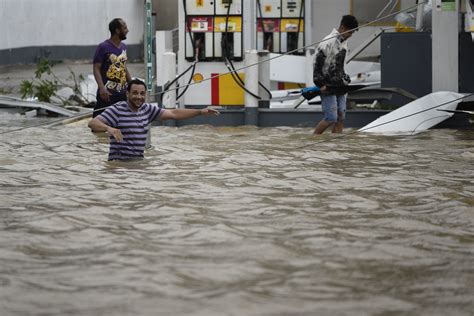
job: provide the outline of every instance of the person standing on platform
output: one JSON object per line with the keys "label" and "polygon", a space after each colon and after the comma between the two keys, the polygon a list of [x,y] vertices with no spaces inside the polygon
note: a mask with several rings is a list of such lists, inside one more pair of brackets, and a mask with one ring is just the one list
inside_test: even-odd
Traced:
{"label": "person standing on platform", "polygon": [[127,25],[123,19],[119,18],[115,18],[109,24],[110,38],[99,44],[96,49],[93,61],[93,74],[98,86],[96,97],[97,101],[94,108],[93,117],[95,117],[104,111],[104,109],[113,104],[120,101],[126,101],[126,95],[127,83],[131,81],[131,76],[127,68],[126,63],[128,59],[127,54],[126,46],[123,42],[127,37],[129,31]]}
{"label": "person standing on platform", "polygon": [[332,133],[341,133],[343,129],[346,110],[347,93],[341,92],[341,87],[346,86],[350,83],[350,78],[345,72],[344,67],[346,54],[348,49],[347,45],[347,41],[358,28],[358,21],[353,15],[346,15],[342,17],[339,28],[334,30],[327,36],[323,40],[317,47],[313,73],[313,80],[316,86],[320,87],[321,91],[321,101],[324,117],[317,125],[313,134],[322,134],[328,127],[332,126]]}

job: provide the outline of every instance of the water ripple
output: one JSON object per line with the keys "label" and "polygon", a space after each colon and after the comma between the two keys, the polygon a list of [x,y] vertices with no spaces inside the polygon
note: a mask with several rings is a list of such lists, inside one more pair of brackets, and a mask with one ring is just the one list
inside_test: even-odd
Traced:
{"label": "water ripple", "polygon": [[91,135],[84,124],[52,128],[33,128],[11,134],[0,143],[1,220],[0,225],[0,309],[3,315],[254,315],[383,315],[396,314],[419,315],[469,315],[474,309],[474,293],[472,285],[474,250],[474,172],[471,165],[474,154],[473,131],[433,130],[411,137],[385,137],[373,135],[311,136],[312,129],[190,126],[181,128],[153,127],[152,144],[144,160],[127,163],[107,162],[107,138]]}

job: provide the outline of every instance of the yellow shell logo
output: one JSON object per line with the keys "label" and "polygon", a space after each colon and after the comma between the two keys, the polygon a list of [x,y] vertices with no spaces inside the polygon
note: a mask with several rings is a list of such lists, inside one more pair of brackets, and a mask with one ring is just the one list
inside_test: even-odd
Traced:
{"label": "yellow shell logo", "polygon": [[198,83],[202,81],[204,80],[202,79],[204,79],[202,74],[200,73],[196,73],[195,75],[194,73],[193,80],[194,82]]}

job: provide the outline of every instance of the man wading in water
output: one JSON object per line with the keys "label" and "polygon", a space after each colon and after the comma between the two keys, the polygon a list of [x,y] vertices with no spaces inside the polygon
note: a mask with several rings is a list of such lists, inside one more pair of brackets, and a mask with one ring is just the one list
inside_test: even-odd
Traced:
{"label": "man wading in water", "polygon": [[323,40],[317,47],[313,75],[313,80],[316,86],[321,87],[321,101],[324,117],[317,125],[313,134],[321,134],[332,125],[332,133],[342,133],[346,110],[346,93],[337,93],[338,88],[346,86],[350,83],[350,79],[344,70],[344,66],[347,49],[347,39],[350,38],[358,27],[358,23],[355,17],[351,15],[345,15],[342,18],[339,28],[334,30],[327,36]]}
{"label": "man wading in water", "polygon": [[186,119],[201,115],[212,115],[216,116],[220,114],[218,111],[210,108],[200,109],[162,109],[155,105],[145,103],[146,93],[146,86],[144,82],[138,79],[134,79],[129,82],[126,93],[127,101],[121,101],[109,107],[99,115],[91,120],[88,125],[93,132],[108,132],[110,139],[110,147],[108,160],[128,160],[132,159],[143,158],[147,135],[151,122],[157,118],[161,120],[170,120],[168,119],[181,120]]}

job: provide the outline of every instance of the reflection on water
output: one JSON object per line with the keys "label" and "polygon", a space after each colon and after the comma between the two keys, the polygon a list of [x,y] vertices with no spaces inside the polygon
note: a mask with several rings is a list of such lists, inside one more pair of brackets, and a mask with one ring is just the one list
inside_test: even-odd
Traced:
{"label": "reflection on water", "polygon": [[[312,129],[292,128],[218,128],[199,126],[179,128],[155,127],[152,131],[153,148],[147,151],[145,160],[130,163],[108,162],[106,139],[92,135],[83,123],[52,128],[39,127],[0,136],[0,185],[1,189],[0,254],[0,315],[396,315],[470,315],[474,309],[474,170],[474,135],[473,131],[433,130],[411,137],[387,137],[357,134],[340,137],[328,134],[318,138],[311,135]],[[2,124],[0,132],[9,129]]]}

